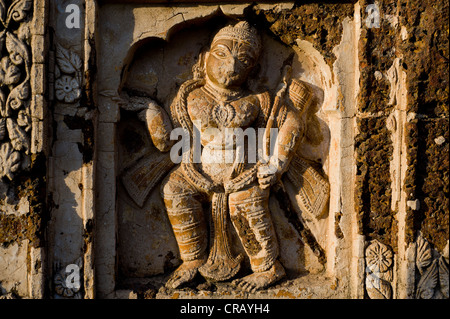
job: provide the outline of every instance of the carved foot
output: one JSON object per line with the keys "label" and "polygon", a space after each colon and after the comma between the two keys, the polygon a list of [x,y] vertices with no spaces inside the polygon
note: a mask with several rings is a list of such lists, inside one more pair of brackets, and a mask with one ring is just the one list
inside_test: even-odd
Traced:
{"label": "carved foot", "polygon": [[267,287],[283,278],[285,275],[285,271],[283,267],[277,260],[271,268],[264,272],[253,273],[243,278],[237,279],[232,282],[234,286],[248,292],[253,293],[260,289]]}
{"label": "carved foot", "polygon": [[185,262],[176,269],[172,274],[169,279],[165,284],[166,288],[175,289],[186,283],[190,282],[194,279],[198,272],[198,268],[204,264],[205,258],[200,260],[196,260]]}

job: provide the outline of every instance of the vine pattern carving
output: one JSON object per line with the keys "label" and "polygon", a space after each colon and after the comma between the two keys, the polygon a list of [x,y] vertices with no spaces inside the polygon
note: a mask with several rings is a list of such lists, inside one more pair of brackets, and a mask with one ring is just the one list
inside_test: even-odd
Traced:
{"label": "vine pattern carving", "polygon": [[30,141],[31,126],[30,105],[30,79],[31,59],[29,45],[30,32],[28,23],[33,2],[32,0],[16,0],[11,3],[0,0],[0,116],[0,178],[14,179],[14,174],[21,169],[26,169],[30,162],[24,159],[29,155],[31,146]]}

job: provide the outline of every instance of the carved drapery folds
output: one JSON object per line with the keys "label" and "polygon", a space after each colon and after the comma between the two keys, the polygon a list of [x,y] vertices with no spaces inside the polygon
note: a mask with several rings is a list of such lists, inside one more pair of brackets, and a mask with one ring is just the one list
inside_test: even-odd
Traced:
{"label": "carved drapery folds", "polygon": [[20,168],[26,169],[28,165],[24,159],[30,152],[30,132],[31,128],[30,109],[30,74],[31,60],[28,42],[30,34],[27,24],[20,24],[27,19],[33,1],[28,0],[13,1],[9,6],[6,1],[0,0],[0,50],[1,54],[0,69],[0,176],[12,180],[15,174]]}

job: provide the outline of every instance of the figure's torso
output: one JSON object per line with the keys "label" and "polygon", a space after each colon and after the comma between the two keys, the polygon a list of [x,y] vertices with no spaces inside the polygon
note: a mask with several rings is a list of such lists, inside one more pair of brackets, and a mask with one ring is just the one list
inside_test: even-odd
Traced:
{"label": "figure's torso", "polygon": [[194,125],[200,133],[200,141],[203,147],[202,155],[200,167],[203,172],[217,182],[223,182],[231,172],[234,160],[235,140],[228,140],[224,137],[231,132],[226,130],[240,128],[243,130],[254,126],[260,112],[260,102],[257,95],[246,93],[237,94],[234,96],[224,98],[216,95],[206,88],[202,87],[192,91],[187,98],[187,107],[189,116]]}

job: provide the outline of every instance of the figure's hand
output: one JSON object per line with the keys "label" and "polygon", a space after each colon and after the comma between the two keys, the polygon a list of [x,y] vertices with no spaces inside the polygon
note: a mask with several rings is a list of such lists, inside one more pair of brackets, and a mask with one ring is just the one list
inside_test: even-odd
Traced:
{"label": "figure's hand", "polygon": [[256,181],[257,177],[257,170],[256,166],[253,167],[243,172],[238,176],[231,180],[226,181],[224,184],[224,189],[227,194],[242,190],[243,189],[248,186],[255,181]]}
{"label": "figure's hand", "polygon": [[172,125],[170,119],[164,109],[153,100],[148,98],[138,97],[130,97],[127,99],[119,98],[118,102],[121,107],[129,111],[137,112],[138,119],[145,123],[153,143],[158,150],[162,152],[168,152],[174,142],[170,138],[170,134],[172,130]]}
{"label": "figure's hand", "polygon": [[277,167],[270,163],[266,164],[258,165],[258,169],[257,176],[259,184],[262,189],[265,189],[275,184],[278,178],[278,172]]}

